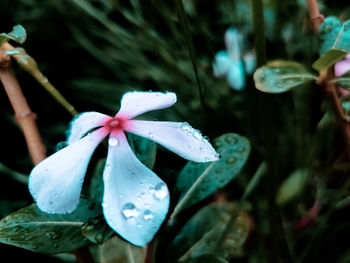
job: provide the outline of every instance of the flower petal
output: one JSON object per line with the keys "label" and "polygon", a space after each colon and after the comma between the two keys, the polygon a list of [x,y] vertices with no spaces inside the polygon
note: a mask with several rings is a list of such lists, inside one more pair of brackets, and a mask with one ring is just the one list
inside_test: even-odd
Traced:
{"label": "flower petal", "polygon": [[231,87],[236,90],[238,91],[242,90],[245,86],[245,77],[244,66],[242,61],[238,61],[236,62],[232,62],[227,75],[227,80],[230,86]]}
{"label": "flower petal", "polygon": [[169,193],[166,184],[154,173],[140,162],[133,153],[127,141],[125,134],[121,131],[113,131],[109,140],[114,142],[109,148],[103,177],[104,181],[103,212],[108,224],[120,235],[132,244],[139,246],[145,246],[155,235],[166,216],[169,205]]}
{"label": "flower petal", "polygon": [[206,138],[202,137],[200,131],[192,128],[188,123],[176,122],[146,121],[134,120],[130,120],[127,128],[125,129],[129,132],[145,137],[158,143],[186,159],[198,162],[206,162],[218,160],[218,155]]}
{"label": "flower petal", "polygon": [[346,59],[341,60],[335,64],[335,76],[338,77],[342,76],[343,75],[349,71],[350,71],[350,54],[349,54],[344,58]]}
{"label": "flower petal", "polygon": [[159,92],[139,92],[135,91],[133,92],[129,92],[124,94],[121,101],[121,106],[120,110],[117,115],[121,115],[125,116],[130,119],[141,114],[149,111],[167,108],[173,105],[177,101],[176,94],[171,92],[165,92],[167,93]]}
{"label": "flower petal", "polygon": [[93,152],[98,145],[108,133],[107,129],[102,128],[97,130],[78,141],[66,147],[45,159],[36,166],[34,168],[29,176],[29,189],[39,208],[43,211],[49,213],[68,213],[74,210],[78,203],[85,173],[90,159]]}
{"label": "flower petal", "polygon": [[86,133],[92,129],[103,125],[105,121],[112,118],[109,116],[98,112],[94,112],[92,111],[90,112],[85,112],[78,115],[73,119],[70,125],[70,130],[68,131],[67,142],[69,144],[73,143],[77,141],[83,137]]}
{"label": "flower petal", "polygon": [[242,35],[235,27],[231,27],[226,31],[225,36],[225,40],[226,48],[228,52],[229,56],[232,60],[239,60],[241,59],[243,40]]}
{"label": "flower petal", "polygon": [[219,77],[220,77],[224,76],[227,72],[231,64],[231,60],[228,56],[227,52],[225,51],[219,51],[215,56],[214,62],[213,65],[213,70],[214,76]]}

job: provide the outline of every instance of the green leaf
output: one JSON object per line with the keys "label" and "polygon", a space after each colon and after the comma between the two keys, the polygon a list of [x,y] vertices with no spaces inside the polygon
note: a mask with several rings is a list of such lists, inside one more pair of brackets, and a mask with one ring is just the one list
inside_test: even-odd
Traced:
{"label": "green leaf", "polygon": [[131,147],[139,160],[150,169],[153,169],[155,162],[156,158],[157,144],[152,141],[142,137],[129,133],[128,136],[128,140]]}
{"label": "green leaf", "polygon": [[130,244],[116,236],[115,236],[103,244],[100,248],[100,258],[99,262],[104,263],[144,263],[145,261],[146,252],[145,248],[139,247],[134,246]]}
{"label": "green leaf", "polygon": [[339,84],[344,88],[350,89],[350,77],[340,77],[342,78],[337,78],[333,80],[335,82]]}
{"label": "green leaf", "polygon": [[227,133],[215,139],[214,141],[218,152],[221,156],[220,160],[210,163],[200,163],[188,162],[184,168],[181,171],[176,183],[176,188],[182,193],[171,217],[173,218],[182,210],[192,205],[214,193],[218,189],[223,187],[233,179],[240,171],[246,162],[250,152],[250,143],[245,137],[232,133]]}
{"label": "green leaf", "polygon": [[255,85],[257,89],[263,92],[272,93],[280,93],[285,92],[293,88],[303,84],[311,80],[316,80],[316,76],[308,72],[302,65],[295,62],[287,61],[278,60],[267,63],[266,65],[259,68],[255,71],[254,76]]}
{"label": "green leaf", "polygon": [[10,39],[21,44],[23,44],[25,41],[27,36],[26,31],[22,25],[18,25],[14,26],[12,31],[8,33],[1,33],[0,36],[0,46],[3,42],[7,42]]}
{"label": "green leaf", "polygon": [[319,36],[321,45],[320,52],[322,57],[328,50],[333,49],[340,49],[345,51],[349,53],[350,51],[350,20],[343,23],[338,19],[334,17],[327,17],[322,24],[319,29]]}
{"label": "green leaf", "polygon": [[303,190],[306,184],[307,180],[309,176],[309,171],[307,170],[296,170],[287,178],[283,181],[277,193],[276,200],[277,204],[282,205],[296,198]]}
{"label": "green leaf", "polygon": [[338,61],[344,57],[349,53],[345,51],[338,49],[329,49],[326,54],[321,57],[313,63],[312,67],[318,71],[319,72],[320,72],[327,69],[333,65]]}
{"label": "green leaf", "polygon": [[92,174],[89,191],[90,193],[90,198],[97,203],[102,203],[104,187],[103,178],[103,173],[105,165],[106,159],[104,158],[98,161]]}
{"label": "green leaf", "polygon": [[35,203],[29,206],[21,209],[7,216],[0,221],[0,242],[7,244],[16,246],[33,251],[48,254],[54,254],[72,251],[82,246],[86,245],[89,241],[82,235],[81,228],[89,219],[101,214],[100,206],[97,205],[86,199],[81,199],[76,210],[68,214],[48,214],[39,210]]}
{"label": "green leaf", "polygon": [[99,216],[90,220],[85,224],[82,227],[82,234],[92,242],[98,244],[102,244],[112,236],[112,235],[116,233],[108,226],[104,217],[103,216]]}
{"label": "green leaf", "polygon": [[169,251],[171,251],[173,258],[180,258],[181,263],[182,262],[191,258],[195,258],[207,254],[214,254],[223,258],[228,259],[234,256],[238,256],[242,255],[242,250],[252,228],[252,222],[248,215],[242,211],[240,212],[222,244],[218,250],[216,246],[220,239],[223,233],[232,213],[235,208],[235,203],[214,202],[201,209],[191,218],[190,218],[171,244]]}

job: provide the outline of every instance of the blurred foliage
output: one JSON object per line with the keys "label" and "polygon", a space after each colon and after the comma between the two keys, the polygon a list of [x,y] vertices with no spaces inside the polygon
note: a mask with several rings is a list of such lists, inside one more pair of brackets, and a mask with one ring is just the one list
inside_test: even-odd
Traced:
{"label": "blurred foliage", "polygon": [[[233,25],[244,34],[246,51],[255,48],[251,1],[245,0],[198,1],[182,0],[191,38],[186,33],[186,28],[177,12],[176,1],[147,0],[76,0],[68,1],[2,0],[0,4],[1,32],[10,32],[14,25],[21,24],[27,30],[27,40],[22,46],[37,62],[40,69],[50,81],[80,112],[92,110],[112,115],[117,112],[122,94],[131,90],[173,91],[178,95],[178,101],[172,108],[147,114],[149,119],[187,121],[213,139],[227,133],[236,133],[250,141],[251,153],[243,168],[229,167],[240,171],[232,181],[225,182],[222,189],[185,209],[170,224],[167,220],[158,233],[151,249],[155,262],[175,262],[185,255],[181,262],[349,262],[349,246],[343,239],[349,232],[349,164],[342,162],[343,141],[336,127],[330,105],[323,100],[323,95],[316,83],[297,80],[289,92],[276,95],[262,93],[255,89],[252,76],[246,76],[247,87],[241,92],[233,91],[225,81],[217,79],[212,74],[212,61],[217,51],[224,49],[224,31]],[[315,73],[312,68],[313,62],[330,47],[326,42],[318,43],[310,26],[305,0],[264,0],[264,11],[267,57],[269,61],[282,60],[295,61],[302,65],[303,71]],[[0,113],[2,120],[2,149],[0,157],[0,214],[6,222],[6,216],[32,203],[23,175],[29,174],[32,166],[21,131],[16,123],[6,95],[3,91],[0,97]],[[28,74],[14,62],[14,69],[30,106],[38,116],[38,124],[49,155],[57,150],[56,145],[64,140],[71,116]],[[115,236],[103,244],[112,234],[99,212],[91,218],[84,218],[84,225],[77,232],[89,245],[97,262],[142,262],[144,251],[129,244]],[[139,157],[167,182],[171,193],[171,211],[175,208],[181,193],[175,191],[176,180],[187,162],[158,146],[155,158],[155,146],[135,139],[135,151],[141,152]],[[224,247],[216,248],[209,240],[217,241],[217,236],[233,217],[233,210],[212,211],[213,206],[225,206],[239,200],[262,161],[268,166],[263,178],[258,182],[255,189],[241,206],[244,217],[244,235],[223,243],[228,253],[217,253]],[[97,202],[101,197],[100,177],[107,149],[102,145],[93,156],[84,185],[83,194]],[[0,244],[1,257],[10,257],[15,262],[32,259],[36,262],[71,262],[65,257],[51,257]],[[332,16],[344,21],[350,19],[350,7],[343,1],[319,1],[321,12],[326,16]],[[316,199],[320,204],[319,215],[304,229],[295,230],[295,226],[306,217]],[[48,242],[41,252],[50,253],[56,247]],[[25,238],[11,241],[14,245],[25,244]],[[198,82],[202,87],[204,102],[200,100]],[[283,198],[276,204],[277,190]],[[232,232],[237,233],[240,228],[234,223]],[[199,232],[194,236],[188,236],[190,230]],[[46,229],[41,228],[44,243]],[[36,210],[32,205],[25,209]],[[27,229],[19,224],[22,232]],[[308,171],[307,177],[301,171]],[[206,219],[214,223],[210,226]],[[198,240],[206,241],[198,245]]]}

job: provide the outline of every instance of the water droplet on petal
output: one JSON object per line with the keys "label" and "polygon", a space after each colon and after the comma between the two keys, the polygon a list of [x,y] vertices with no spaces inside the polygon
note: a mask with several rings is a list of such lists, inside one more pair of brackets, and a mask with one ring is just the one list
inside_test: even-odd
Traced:
{"label": "water droplet on petal", "polygon": [[148,194],[153,194],[155,192],[155,188],[154,187],[150,187],[148,191],[150,193]]}
{"label": "water droplet on petal", "polygon": [[202,139],[202,136],[200,131],[198,130],[194,130],[193,133],[193,137],[197,139]]}
{"label": "water droplet on petal", "polygon": [[144,213],[143,217],[145,221],[146,220],[147,221],[152,219],[154,217],[152,212],[150,210],[146,210]]}
{"label": "water droplet on petal", "polygon": [[200,146],[199,150],[201,151],[199,152],[205,152],[206,150],[207,149],[203,146]]}
{"label": "water droplet on petal", "polygon": [[182,122],[181,129],[184,131],[189,131],[191,129],[191,125],[190,127],[189,123],[185,122],[183,124]]}
{"label": "water droplet on petal", "polygon": [[168,191],[166,186],[165,183],[159,183],[155,186],[154,191],[154,196],[158,199],[163,199],[168,195]]}
{"label": "water droplet on petal", "polygon": [[142,228],[142,226],[139,222],[139,224],[137,224],[137,228]]}
{"label": "water droplet on petal", "polygon": [[150,139],[154,138],[154,135],[151,131],[150,133],[149,131],[148,136]]}
{"label": "water droplet on petal", "polygon": [[232,164],[236,161],[236,157],[232,156],[231,156],[226,159],[226,163],[231,164]]}
{"label": "water droplet on petal", "polygon": [[150,204],[146,203],[144,205],[145,208],[149,208],[150,206]]}
{"label": "water droplet on petal", "polygon": [[117,146],[119,142],[115,137],[110,137],[108,141],[109,145],[112,146]]}
{"label": "water droplet on petal", "polygon": [[137,217],[139,215],[139,211],[134,204],[130,203],[126,203],[123,207],[121,213],[122,211],[123,216],[127,219],[134,217]]}
{"label": "water droplet on petal", "polygon": [[108,206],[107,203],[103,202],[102,205],[103,207],[107,207]]}

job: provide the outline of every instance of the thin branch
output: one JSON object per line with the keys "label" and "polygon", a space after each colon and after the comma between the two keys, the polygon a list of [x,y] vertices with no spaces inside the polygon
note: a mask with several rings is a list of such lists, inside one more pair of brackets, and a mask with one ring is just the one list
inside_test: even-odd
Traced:
{"label": "thin branch", "polygon": [[[339,98],[337,94],[335,84],[332,82],[333,78],[333,69],[329,68],[326,72],[321,73],[320,77],[318,81],[319,85],[323,87],[326,96],[332,104],[334,111],[337,123],[342,134],[343,138],[346,148],[347,158],[350,159],[350,130],[348,122],[346,120],[343,108]],[[319,11],[318,5],[316,0],[306,0],[308,10],[314,30],[316,35],[318,34],[318,29],[324,19],[324,17]]]}
{"label": "thin branch", "polygon": [[0,49],[0,79],[4,87],[6,93],[14,110],[16,120],[23,132],[32,161],[36,165],[46,157],[46,149],[43,143],[37,126],[35,121],[37,116],[31,110],[23,94],[19,84],[15,76],[11,65],[11,61],[9,56],[5,54],[4,50]]}
{"label": "thin branch", "polygon": [[[48,80],[42,73],[39,69],[37,63],[32,57],[28,55],[24,49],[21,49],[21,52],[18,54],[14,53],[12,56],[15,58],[19,65],[33,76],[47,91],[53,98],[73,116],[77,115],[78,113],[72,104],[69,103],[63,96]],[[3,48],[7,51],[12,51],[16,49],[8,43],[4,43]]]}

